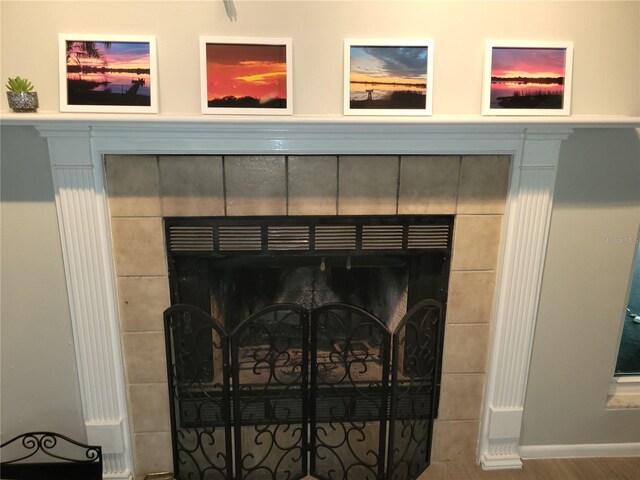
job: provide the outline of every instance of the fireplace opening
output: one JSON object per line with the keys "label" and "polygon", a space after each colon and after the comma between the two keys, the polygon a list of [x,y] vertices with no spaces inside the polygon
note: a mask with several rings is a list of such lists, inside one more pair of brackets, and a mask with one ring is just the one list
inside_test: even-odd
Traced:
{"label": "fireplace opening", "polygon": [[453,223],[452,216],[361,216],[353,217],[261,217],[165,218],[172,306],[165,314],[174,462],[177,478],[271,479],[300,478],[310,474],[318,478],[412,479],[428,466],[433,420],[437,417],[441,356]]}

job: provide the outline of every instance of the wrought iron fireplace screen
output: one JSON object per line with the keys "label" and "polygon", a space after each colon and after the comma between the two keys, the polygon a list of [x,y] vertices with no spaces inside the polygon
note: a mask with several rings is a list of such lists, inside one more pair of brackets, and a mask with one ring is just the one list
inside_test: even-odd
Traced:
{"label": "wrought iron fireplace screen", "polygon": [[195,306],[183,304],[174,305],[164,312],[170,389],[175,472],[178,479],[298,479],[310,474],[319,479],[335,480],[414,479],[428,466],[433,423],[436,413],[443,328],[443,304],[434,300],[423,300],[413,306],[392,331],[379,319],[360,308],[345,304],[329,304],[310,309],[293,304],[272,305],[250,315],[229,332],[206,312]]}

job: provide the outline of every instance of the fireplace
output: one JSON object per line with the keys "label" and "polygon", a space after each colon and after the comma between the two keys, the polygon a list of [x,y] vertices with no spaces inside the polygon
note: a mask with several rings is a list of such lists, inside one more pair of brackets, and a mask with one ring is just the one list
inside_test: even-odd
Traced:
{"label": "fireplace", "polygon": [[[123,332],[122,337],[129,382],[136,455],[144,472],[179,469],[172,460],[170,403],[157,401],[157,410],[148,407],[150,393],[166,395],[165,350],[160,315],[167,306],[180,303],[194,305],[216,320],[229,337],[229,348],[233,347],[233,333],[243,320],[275,303],[293,304],[306,310],[311,331],[314,312],[326,304],[350,304],[382,320],[385,342],[392,342],[395,329],[406,312],[425,299],[441,303],[443,342],[443,392],[440,413],[432,406],[426,417],[439,416],[425,429],[429,438],[433,428],[433,459],[471,460],[474,456],[488,354],[489,323],[499,242],[511,160],[509,156],[436,156],[400,155],[270,156],[253,155],[193,156],[112,156],[106,158],[106,174]],[[306,280],[331,289],[306,286],[283,294],[286,281],[300,286]],[[216,349],[202,368],[215,373],[216,356]],[[423,468],[429,458],[431,443],[427,441],[420,456]],[[378,291],[390,285],[383,295],[394,297],[394,302],[380,302]],[[375,450],[381,459],[387,455],[385,441]],[[392,348],[384,365],[393,375]],[[378,278],[365,288],[359,280]],[[309,368],[309,393],[313,373]],[[162,447],[150,442],[162,440]],[[145,445],[155,445],[151,453]],[[388,405],[393,399],[385,393]]]}
{"label": "fireplace", "polygon": [[319,478],[371,478],[415,479],[429,464],[433,426],[438,407],[444,325],[453,229],[453,216],[317,216],[309,217],[233,217],[164,219],[173,306],[165,312],[165,321],[174,467],[177,478],[266,479],[300,478],[309,474]]}
{"label": "fireplace", "polygon": [[421,122],[405,121],[390,123],[299,118],[255,121],[207,121],[158,119],[43,121],[36,126],[49,145],[88,441],[103,444],[105,472],[111,478],[143,477],[148,472],[173,469],[163,326],[156,313],[170,306],[163,217],[333,215],[456,215],[445,329],[441,402],[434,428],[433,460],[481,461],[485,468],[518,468],[521,464],[518,452],[524,397],[559,148],[571,129],[559,124],[470,121]]}

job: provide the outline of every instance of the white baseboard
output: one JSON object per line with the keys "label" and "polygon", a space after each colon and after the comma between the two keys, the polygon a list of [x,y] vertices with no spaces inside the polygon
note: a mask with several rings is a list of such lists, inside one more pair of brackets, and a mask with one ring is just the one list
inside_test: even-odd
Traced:
{"label": "white baseboard", "polygon": [[487,455],[483,455],[480,461],[483,470],[503,470],[522,469],[523,465],[521,459],[518,455],[503,455],[492,457]]}
{"label": "white baseboard", "polygon": [[610,444],[586,444],[564,445],[529,445],[520,447],[520,456],[524,459],[563,458],[602,457],[619,457],[640,456],[640,443],[614,443]]}
{"label": "white baseboard", "polygon": [[132,480],[133,477],[132,477],[131,473],[127,471],[127,472],[116,474],[103,474],[103,480]]}

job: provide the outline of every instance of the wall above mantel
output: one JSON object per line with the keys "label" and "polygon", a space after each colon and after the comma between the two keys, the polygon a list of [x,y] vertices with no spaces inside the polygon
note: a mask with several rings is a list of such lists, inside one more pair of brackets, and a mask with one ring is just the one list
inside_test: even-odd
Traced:
{"label": "wall above mantel", "polygon": [[153,35],[157,40],[159,109],[162,115],[195,115],[200,113],[199,35],[245,37],[291,37],[293,42],[293,111],[295,115],[340,116],[343,104],[343,45],[346,38],[397,39],[434,39],[433,115],[475,115],[480,114],[484,49],[486,40],[572,41],[574,45],[571,115],[640,115],[640,46],[637,41],[639,6],[637,2],[611,1],[564,2],[556,1],[466,1],[446,2],[409,0],[405,1],[265,1],[235,0],[236,20],[230,21],[221,0],[120,2],[64,1],[31,2],[3,0],[1,24],[2,40],[0,67],[4,78],[18,75],[31,79],[38,91],[42,112],[57,112],[59,108],[58,35],[62,33]]}

